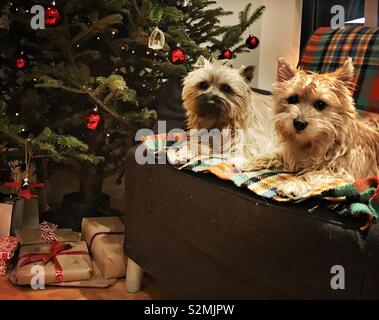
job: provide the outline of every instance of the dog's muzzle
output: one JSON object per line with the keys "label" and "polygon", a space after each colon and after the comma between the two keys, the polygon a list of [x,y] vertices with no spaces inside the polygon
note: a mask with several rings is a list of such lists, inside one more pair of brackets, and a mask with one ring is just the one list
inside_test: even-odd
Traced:
{"label": "dog's muzzle", "polygon": [[202,94],[204,95],[199,96],[198,100],[198,104],[199,108],[198,111],[198,115],[201,117],[215,117],[219,116],[222,111],[224,107],[224,103],[222,99],[215,95]]}
{"label": "dog's muzzle", "polygon": [[293,120],[293,125],[296,130],[297,131],[299,132],[304,130],[307,127],[308,123],[308,122],[302,119],[298,118],[297,118]]}

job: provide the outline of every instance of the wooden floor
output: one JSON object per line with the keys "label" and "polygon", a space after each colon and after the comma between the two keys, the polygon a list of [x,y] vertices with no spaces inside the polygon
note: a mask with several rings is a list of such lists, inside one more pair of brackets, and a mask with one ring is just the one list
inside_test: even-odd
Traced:
{"label": "wooden floor", "polygon": [[149,276],[145,276],[143,287],[143,291],[138,293],[127,293],[124,286],[125,282],[124,279],[120,279],[116,284],[111,287],[105,289],[91,288],[60,288],[47,286],[45,290],[34,290],[26,286],[13,286],[7,277],[0,277],[0,300],[139,300],[162,299],[167,299],[174,298],[164,291],[156,281]]}

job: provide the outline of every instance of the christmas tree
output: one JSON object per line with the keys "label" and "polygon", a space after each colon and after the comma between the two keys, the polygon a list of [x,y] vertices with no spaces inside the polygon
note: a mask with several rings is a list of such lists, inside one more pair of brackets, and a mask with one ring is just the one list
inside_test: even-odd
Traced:
{"label": "christmas tree", "polygon": [[[23,161],[26,147],[32,161],[36,162],[42,180],[47,178],[46,169],[48,164],[51,170],[62,169],[75,176],[80,182],[79,200],[83,202],[90,202],[99,198],[104,178],[114,175],[119,182],[122,177],[126,151],[134,144],[134,137],[137,129],[151,127],[155,118],[156,96],[161,86],[172,77],[184,76],[199,56],[218,58],[226,53],[236,54],[249,50],[243,39],[244,32],[263,14],[264,6],[253,10],[250,3],[239,14],[240,22],[233,26],[220,25],[220,18],[231,13],[217,7],[215,1],[199,0],[98,0],[15,1],[2,4],[0,16],[0,52],[1,56],[0,79],[0,136],[2,141],[0,162],[3,170],[7,161],[18,159]],[[33,30],[31,22],[40,27],[41,21],[37,19],[38,10],[32,9],[33,5],[41,5],[44,9],[44,29]]]}

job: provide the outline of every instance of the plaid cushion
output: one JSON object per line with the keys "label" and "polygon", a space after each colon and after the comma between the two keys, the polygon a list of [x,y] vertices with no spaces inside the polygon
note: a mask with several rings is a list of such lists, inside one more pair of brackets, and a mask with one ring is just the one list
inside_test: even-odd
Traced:
{"label": "plaid cushion", "polygon": [[352,57],[355,68],[355,76],[353,80],[354,97],[356,102],[357,109],[367,116],[371,115],[371,113],[379,113],[379,28],[357,27],[336,30],[326,27],[321,27],[310,38],[304,50],[299,66],[307,70],[324,73],[334,71],[343,64],[347,57]]}

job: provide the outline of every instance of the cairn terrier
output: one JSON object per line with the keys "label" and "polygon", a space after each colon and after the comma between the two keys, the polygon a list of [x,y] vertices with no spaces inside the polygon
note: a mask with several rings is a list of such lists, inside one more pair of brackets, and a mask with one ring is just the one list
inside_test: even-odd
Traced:
{"label": "cairn terrier", "polygon": [[298,174],[278,187],[278,193],[287,196],[300,196],[321,184],[327,184],[333,181],[352,181],[362,178],[379,175],[379,129],[377,120],[361,119],[355,108],[351,87],[351,81],[354,75],[354,68],[351,57],[347,59],[341,67],[333,73],[319,74],[296,69],[281,57],[278,66],[278,79],[273,91],[274,105],[274,127],[280,141],[277,151],[253,158],[243,170],[252,171],[267,168],[277,168]]}
{"label": "cairn terrier", "polygon": [[[190,136],[198,135],[202,137],[205,131],[215,138],[213,133],[217,132],[221,137],[217,146],[213,143],[208,144],[212,150],[204,152],[204,138],[201,143],[202,145],[198,150],[209,155],[217,155],[222,154],[224,158],[238,166],[243,166],[244,159],[248,159],[273,148],[274,142],[274,131],[272,123],[272,114],[270,102],[270,97],[265,99],[251,90],[249,84],[253,77],[255,66],[242,66],[239,70],[234,69],[229,60],[213,61],[200,57],[195,65],[195,70],[189,73],[185,79],[182,94],[183,101],[188,120],[187,126],[190,131]],[[188,149],[183,152],[188,154]]]}

